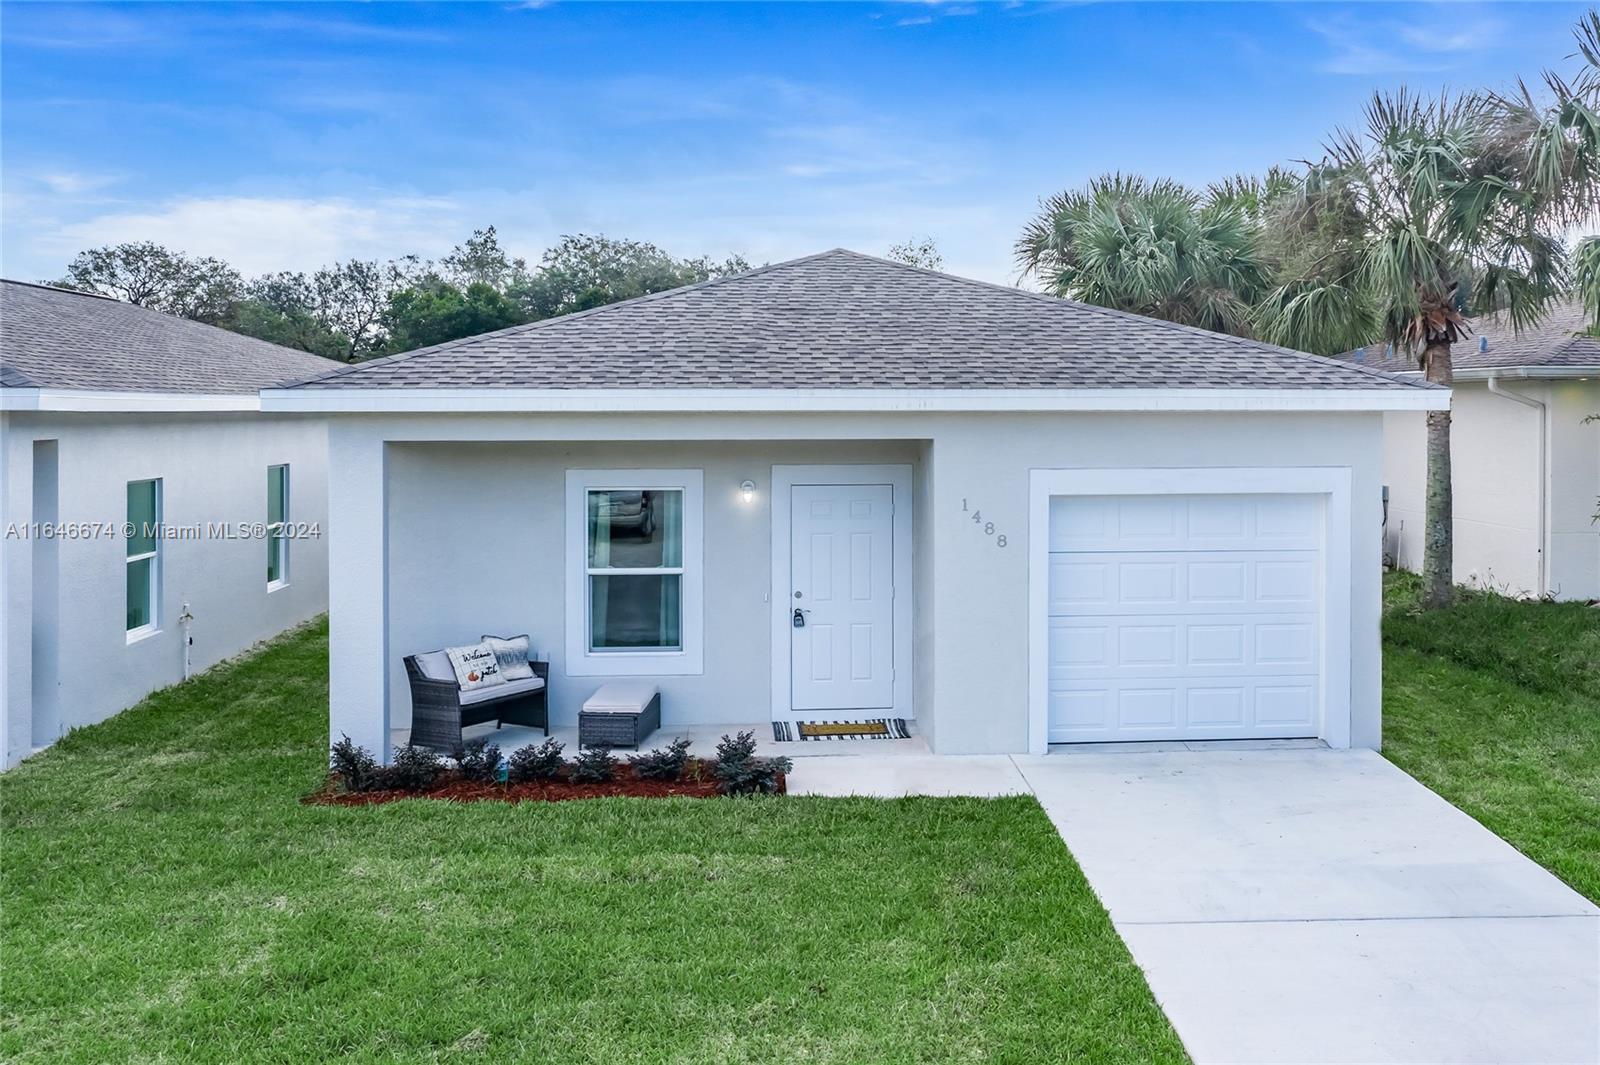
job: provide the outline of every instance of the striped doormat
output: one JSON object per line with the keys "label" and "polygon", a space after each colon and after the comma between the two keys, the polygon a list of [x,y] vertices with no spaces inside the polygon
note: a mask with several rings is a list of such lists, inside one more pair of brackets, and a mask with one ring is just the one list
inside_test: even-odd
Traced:
{"label": "striped doormat", "polygon": [[835,721],[773,722],[774,737],[777,742],[842,740],[847,739],[908,739],[911,734],[906,720],[901,718],[843,722]]}

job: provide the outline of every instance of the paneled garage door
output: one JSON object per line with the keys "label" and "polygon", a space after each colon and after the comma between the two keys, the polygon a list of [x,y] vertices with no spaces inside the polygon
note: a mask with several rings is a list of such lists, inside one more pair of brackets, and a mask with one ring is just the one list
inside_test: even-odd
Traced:
{"label": "paneled garage door", "polygon": [[1310,737],[1319,732],[1322,502],[1312,495],[1168,496],[1053,497],[1050,506],[1048,625],[1048,739],[1051,743],[1136,740]]}

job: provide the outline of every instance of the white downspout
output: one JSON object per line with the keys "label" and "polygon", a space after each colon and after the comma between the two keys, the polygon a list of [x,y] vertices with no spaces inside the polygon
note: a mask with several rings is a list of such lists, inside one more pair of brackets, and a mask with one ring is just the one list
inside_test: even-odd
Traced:
{"label": "white downspout", "polygon": [[1493,394],[1534,409],[1538,412],[1538,504],[1537,513],[1538,565],[1538,587],[1536,595],[1541,598],[1549,593],[1547,578],[1548,540],[1547,500],[1548,494],[1548,451],[1547,426],[1548,408],[1544,402],[1520,393],[1504,389],[1498,376],[1490,376],[1487,382],[1488,391]]}

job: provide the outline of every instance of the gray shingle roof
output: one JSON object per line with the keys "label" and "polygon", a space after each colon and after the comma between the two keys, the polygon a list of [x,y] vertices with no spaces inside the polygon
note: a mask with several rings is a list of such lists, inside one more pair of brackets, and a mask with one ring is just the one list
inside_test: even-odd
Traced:
{"label": "gray shingle roof", "polygon": [[[1505,316],[1480,316],[1469,320],[1473,329],[1471,338],[1453,345],[1452,365],[1455,372],[1495,369],[1543,367],[1557,369],[1569,368],[1576,369],[1600,367],[1600,337],[1577,335],[1585,329],[1587,321],[1581,304],[1575,300],[1557,304],[1533,329],[1517,333]],[[1365,365],[1390,372],[1418,372],[1417,357],[1398,350],[1391,352],[1384,343],[1373,343],[1365,349]],[[1488,338],[1487,350],[1480,350],[1480,338]],[[1353,351],[1340,358],[1355,359]]]}
{"label": "gray shingle roof", "polygon": [[0,383],[3,387],[198,393],[256,393],[259,389],[324,373],[335,363],[321,357],[112,299],[45,286],[0,279]]}
{"label": "gray shingle roof", "polygon": [[837,249],[751,272],[368,362],[301,384],[300,388],[761,389],[1131,389],[1140,388],[1411,389],[1423,386],[1332,359],[917,268]]}

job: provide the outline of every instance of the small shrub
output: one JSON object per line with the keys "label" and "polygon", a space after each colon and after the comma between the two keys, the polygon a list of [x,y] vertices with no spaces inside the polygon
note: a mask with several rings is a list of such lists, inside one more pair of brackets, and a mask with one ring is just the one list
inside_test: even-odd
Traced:
{"label": "small shrub", "polygon": [[788,757],[765,758],[752,758],[740,761],[718,761],[713,770],[722,791],[729,795],[756,794],[773,794],[777,792],[780,778],[792,769],[792,762]]}
{"label": "small shrub", "polygon": [[445,768],[439,755],[430,748],[408,744],[395,748],[393,763],[380,769],[381,787],[412,792],[424,792],[432,788]]}
{"label": "small shrub", "polygon": [[497,744],[486,742],[480,738],[457,746],[452,755],[458,772],[463,779],[483,783],[495,783],[501,759],[501,751]]}
{"label": "small shrub", "polygon": [[508,780],[513,783],[535,782],[553,780],[559,777],[564,765],[562,755],[565,745],[552,738],[548,738],[537,746],[531,744],[518,749],[508,759]]}
{"label": "small shrub", "polygon": [[581,783],[604,782],[612,780],[619,765],[618,761],[612,757],[609,745],[597,744],[581,750],[571,765],[570,780]]}
{"label": "small shrub", "polygon": [[725,795],[770,794],[777,792],[779,778],[792,769],[792,760],[786,757],[770,758],[755,758],[756,742],[752,731],[738,733],[736,737],[723,736],[717,747],[717,758],[712,771]]}
{"label": "small shrub", "polygon": [[657,749],[647,753],[629,757],[629,762],[635,774],[641,779],[675,781],[681,778],[687,764],[690,741],[686,738],[679,738],[665,749]]}
{"label": "small shrub", "polygon": [[345,791],[358,792],[370,790],[375,787],[379,768],[377,760],[371,752],[355,743],[348,736],[342,734],[342,739],[333,745],[330,752],[330,768],[340,779]]}
{"label": "small shrub", "polygon": [[733,738],[724,733],[716,747],[716,755],[718,763],[729,762],[746,761],[754,757],[756,746],[754,731],[738,732]]}

